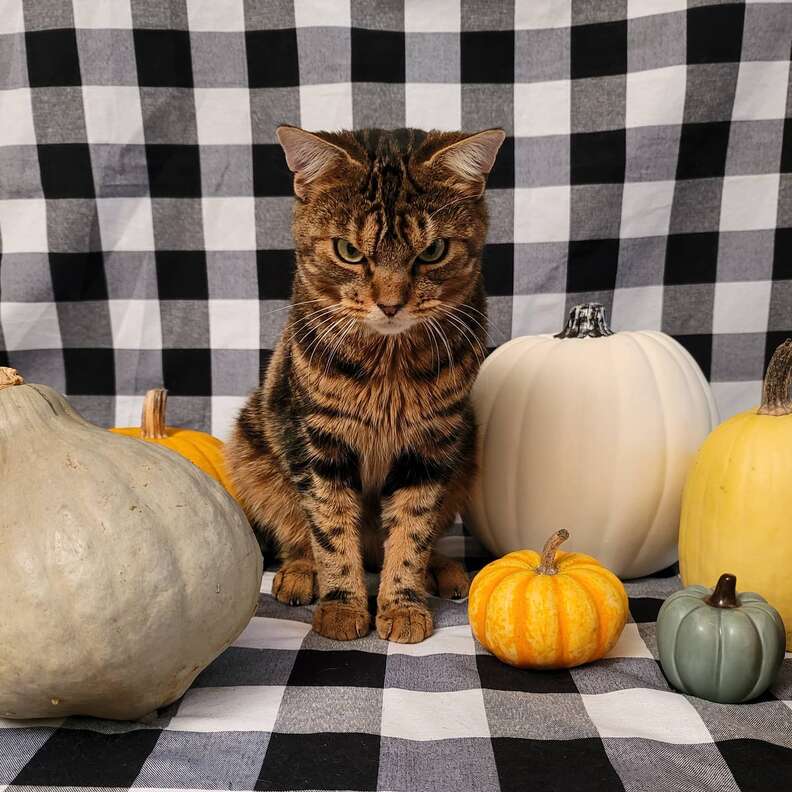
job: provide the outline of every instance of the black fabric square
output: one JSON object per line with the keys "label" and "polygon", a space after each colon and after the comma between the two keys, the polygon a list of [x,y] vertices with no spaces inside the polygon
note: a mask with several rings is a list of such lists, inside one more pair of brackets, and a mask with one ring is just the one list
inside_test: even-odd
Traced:
{"label": "black fabric square", "polygon": [[482,688],[494,690],[502,690],[535,693],[578,693],[572,677],[568,670],[549,670],[535,671],[516,668],[501,662],[493,656],[488,654],[476,654],[476,661]]}
{"label": "black fabric square", "polygon": [[624,129],[618,130],[573,134],[570,139],[571,185],[584,184],[620,183],[624,181],[626,157],[626,134]]}
{"label": "black fabric square", "polygon": [[95,195],[89,145],[84,144],[41,144],[37,146],[43,193],[48,198],[93,198]]}
{"label": "black fabric square", "polygon": [[571,58],[571,78],[574,79],[619,74],[625,74],[627,70],[627,20],[612,22],[572,26],[570,34]]}
{"label": "black fabric square", "polygon": [[681,132],[676,179],[688,179],[724,176],[726,163],[730,126],[730,122],[713,122],[709,123],[683,124]]}
{"label": "black fabric square", "polygon": [[6,367],[10,367],[10,359],[7,351],[3,349],[0,349],[0,366]]}
{"label": "black fabric square", "polygon": [[782,156],[780,169],[782,173],[788,173],[792,172],[792,118],[789,117],[784,120],[784,126],[782,146]]}
{"label": "black fabric square", "polygon": [[272,350],[266,349],[259,349],[259,381],[263,381],[266,375],[272,355]]}
{"label": "black fabric square", "polygon": [[368,82],[401,83],[405,82],[405,36],[403,32],[388,30],[373,30],[352,27],[351,32],[351,78],[353,82]]}
{"label": "black fabric square", "polygon": [[260,300],[274,299],[286,300],[291,299],[292,285],[295,269],[295,255],[293,250],[258,250],[256,254],[257,262],[258,291]]}
{"label": "black fabric square", "polygon": [[303,649],[297,655],[289,681],[289,686],[337,686],[383,688],[385,677],[386,655],[375,653],[353,650],[334,651],[330,650],[311,650]]}
{"label": "black fabric square", "polygon": [[172,395],[193,396],[210,396],[212,389],[211,366],[211,350],[207,348],[198,348],[194,349],[162,349],[162,361],[164,386]]}
{"label": "black fabric square", "polygon": [[71,253],[61,253],[49,252],[49,259],[54,299],[58,301],[108,300],[107,284],[103,261],[103,254],[99,252]]}
{"label": "black fabric square", "polygon": [[792,750],[781,746],[758,740],[742,739],[718,741],[716,744],[735,780],[741,792],[764,792],[771,789],[792,789]]}
{"label": "black fabric square", "polygon": [[514,274],[514,245],[509,243],[502,243],[498,244],[490,243],[485,246],[482,258],[482,267],[486,294],[491,296],[504,295],[512,296],[513,292]]}
{"label": "black fabric square", "polygon": [[709,379],[711,374],[712,352],[712,334],[691,334],[689,335],[674,335],[673,337],[691,354],[698,364],[706,378]]}
{"label": "black fabric square", "polygon": [[160,300],[207,300],[209,295],[206,256],[205,251],[156,251],[156,264],[158,295]]}
{"label": "black fabric square", "polygon": [[55,86],[81,85],[81,79],[75,29],[61,29],[30,31],[25,34],[29,83],[31,88]]}
{"label": "black fabric square", "polygon": [[115,377],[114,350],[110,348],[63,348],[66,392],[71,395],[115,395]]}
{"label": "black fabric square", "polygon": [[133,33],[139,85],[153,87],[193,87],[193,79],[189,31],[182,30],[134,29]]}
{"label": "black fabric square", "polygon": [[739,62],[741,57],[744,17],[744,4],[729,4],[727,5],[713,5],[691,8],[687,12],[687,63],[692,64],[728,62]]}
{"label": "black fabric square", "polygon": [[523,792],[527,789],[563,790],[563,792],[615,792],[624,788],[620,779],[608,758],[601,740],[597,738],[590,738],[571,740],[540,740],[509,738],[492,738],[492,746],[500,783],[501,792]]}
{"label": "black fabric square", "polygon": [[515,146],[513,137],[506,137],[497,155],[494,166],[487,178],[487,186],[490,188],[513,188],[515,184]]}
{"label": "black fabric square", "polygon": [[253,179],[255,196],[291,196],[293,192],[293,177],[287,166],[285,157],[282,148],[277,144],[254,144],[253,149]]}
{"label": "black fabric square", "polygon": [[43,745],[13,781],[20,786],[106,787],[128,788],[132,785],[160,736],[160,730],[142,729],[113,734],[106,734],[95,731],[71,729],[58,729]]}
{"label": "black fabric square", "polygon": [[297,37],[295,29],[281,29],[279,30],[250,30],[245,33],[248,70],[249,88],[287,87],[300,85],[299,76]]}
{"label": "black fabric square", "polygon": [[773,280],[787,280],[792,279],[792,228],[778,228],[775,232],[773,273]]}
{"label": "black fabric square", "polygon": [[637,623],[648,623],[655,622],[663,601],[662,599],[646,597],[629,597],[629,607],[633,620]]}
{"label": "black fabric square", "polygon": [[275,732],[271,735],[258,782],[254,788],[260,790],[376,790],[379,768],[380,738],[377,734],[349,733],[287,734]]}
{"label": "black fabric square", "polygon": [[460,38],[461,58],[461,83],[495,83],[508,84],[514,82],[515,36],[513,30],[492,30],[490,31],[463,31]]}
{"label": "black fabric square", "polygon": [[152,197],[201,197],[201,180],[199,147],[194,145],[146,144],[146,151],[150,193]]}
{"label": "black fabric square", "polygon": [[712,283],[716,282],[719,236],[717,232],[675,234],[669,235],[667,239],[664,284],[671,285],[698,283]]}
{"label": "black fabric square", "polygon": [[619,239],[600,239],[592,240],[570,241],[569,246],[567,272],[567,292],[577,292],[609,291],[615,288],[619,254]]}

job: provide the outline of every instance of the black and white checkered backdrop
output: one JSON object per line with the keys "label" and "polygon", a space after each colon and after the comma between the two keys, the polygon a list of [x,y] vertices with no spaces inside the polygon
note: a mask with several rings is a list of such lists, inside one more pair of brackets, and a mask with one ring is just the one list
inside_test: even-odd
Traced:
{"label": "black and white checkered backdrop", "polygon": [[290,177],[273,132],[283,122],[315,129],[374,125],[476,130],[499,125],[509,133],[490,181],[491,226],[484,264],[495,343],[515,335],[558,330],[569,305],[591,298],[607,303],[616,329],[663,329],[687,346],[711,380],[723,415],[756,401],[767,352],[792,331],[792,97],[789,78],[792,5],[776,2],[710,2],[706,0],[280,0],[0,0],[0,361],[66,393],[88,418],[105,425],[135,423],[145,389],[164,383],[171,393],[170,421],[226,434],[234,413],[254,385],[285,320],[292,271]]}

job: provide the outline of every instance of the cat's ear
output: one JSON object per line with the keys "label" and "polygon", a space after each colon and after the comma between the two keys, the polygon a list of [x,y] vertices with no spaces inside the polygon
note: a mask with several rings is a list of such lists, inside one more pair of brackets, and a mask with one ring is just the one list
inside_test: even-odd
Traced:
{"label": "cat's ear", "polygon": [[487,176],[492,169],[498,152],[506,136],[504,130],[495,128],[483,131],[469,136],[445,146],[431,156],[427,163],[431,167],[439,167],[451,173],[454,186],[472,197],[480,196],[484,191]]}
{"label": "cat's ear", "polygon": [[296,127],[283,125],[277,128],[276,135],[284,151],[288,167],[294,174],[294,191],[296,196],[302,200],[307,200],[311,188],[318,185],[324,177],[328,177],[340,167],[352,165],[356,163],[344,149],[315,134]]}

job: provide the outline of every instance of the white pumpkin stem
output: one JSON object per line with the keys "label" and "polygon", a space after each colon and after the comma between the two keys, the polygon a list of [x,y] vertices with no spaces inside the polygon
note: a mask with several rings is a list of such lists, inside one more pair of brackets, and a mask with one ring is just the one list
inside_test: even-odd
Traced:
{"label": "white pumpkin stem", "polygon": [[563,330],[553,337],[557,338],[598,338],[613,335],[606,318],[604,306],[599,303],[585,303],[574,306],[571,310],[566,324]]}
{"label": "white pumpkin stem", "polygon": [[24,384],[24,380],[22,376],[18,374],[16,369],[8,367],[0,367],[0,390],[4,388]]}
{"label": "white pumpkin stem", "polygon": [[542,553],[542,558],[540,564],[535,570],[537,574],[555,575],[558,571],[555,559],[557,548],[565,541],[569,538],[569,532],[565,529],[560,529],[553,534],[547,541],[544,546]]}
{"label": "white pumpkin stem", "polygon": [[777,347],[770,361],[763,384],[763,396],[761,405],[758,410],[758,415],[765,415],[780,416],[792,414],[792,399],[789,392],[792,387],[792,339],[788,339]]}
{"label": "white pumpkin stem", "polygon": [[145,396],[143,405],[141,421],[141,434],[144,439],[162,439],[167,436],[165,418],[166,414],[167,390],[159,387],[148,391]]}

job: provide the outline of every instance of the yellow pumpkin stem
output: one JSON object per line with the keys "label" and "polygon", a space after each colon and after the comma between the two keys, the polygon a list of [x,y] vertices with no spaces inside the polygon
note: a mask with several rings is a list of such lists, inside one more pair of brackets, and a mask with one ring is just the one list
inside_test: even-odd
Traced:
{"label": "yellow pumpkin stem", "polygon": [[555,575],[558,571],[555,561],[556,551],[559,546],[569,538],[569,532],[565,529],[561,529],[553,534],[546,542],[543,549],[541,563],[536,569],[537,574]]}
{"label": "yellow pumpkin stem", "polygon": [[792,399],[789,394],[792,386],[792,339],[788,339],[777,347],[771,359],[764,379],[762,403],[756,414],[763,415],[781,416],[792,414]]}
{"label": "yellow pumpkin stem", "polygon": [[145,439],[162,439],[167,437],[165,420],[167,397],[167,390],[160,388],[150,389],[146,394],[143,405],[141,421],[141,436]]}
{"label": "yellow pumpkin stem", "polygon": [[8,367],[0,367],[0,389],[13,386],[25,384],[22,376],[18,374],[16,369]]}

